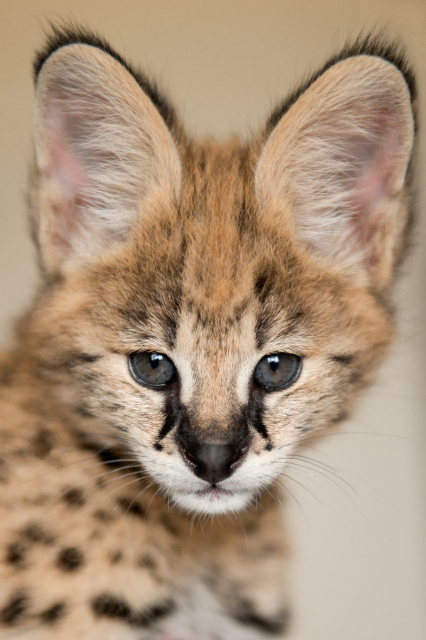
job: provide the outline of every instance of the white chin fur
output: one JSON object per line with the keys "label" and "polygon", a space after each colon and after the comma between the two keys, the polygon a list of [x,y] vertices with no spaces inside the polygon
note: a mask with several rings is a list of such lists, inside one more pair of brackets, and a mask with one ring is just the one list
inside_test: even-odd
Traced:
{"label": "white chin fur", "polygon": [[252,492],[224,493],[216,493],[212,491],[200,493],[172,493],[170,496],[175,505],[189,512],[210,515],[222,514],[239,511],[247,506],[250,502],[253,496]]}

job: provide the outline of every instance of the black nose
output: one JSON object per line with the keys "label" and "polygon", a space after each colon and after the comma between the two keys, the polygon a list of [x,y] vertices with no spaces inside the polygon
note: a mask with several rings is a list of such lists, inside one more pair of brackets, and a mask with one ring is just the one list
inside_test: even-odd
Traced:
{"label": "black nose", "polygon": [[181,452],[186,462],[192,469],[196,476],[214,485],[221,481],[226,479],[231,476],[234,471],[241,462],[248,450],[248,445],[238,448],[232,444],[216,444],[202,443],[196,444],[194,443],[189,446],[182,447]]}

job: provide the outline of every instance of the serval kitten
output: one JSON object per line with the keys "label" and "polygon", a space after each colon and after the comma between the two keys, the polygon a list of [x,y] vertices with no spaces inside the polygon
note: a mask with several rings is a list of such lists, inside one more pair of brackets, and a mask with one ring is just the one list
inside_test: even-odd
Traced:
{"label": "serval kitten", "polygon": [[369,383],[395,335],[390,300],[396,270],[404,255],[410,221],[407,175],[414,137],[414,79],[400,52],[375,37],[361,38],[341,51],[276,109],[258,135],[247,141],[195,141],[187,135],[173,108],[150,82],[97,37],[83,30],[56,29],[36,59],[35,158],[30,191],[32,230],[39,253],[41,285],[33,307],[17,325],[16,344],[1,358],[1,547],[0,638],[83,640],[254,640],[284,636],[288,620],[285,579],[287,551],[276,484],[288,460],[303,439],[344,419],[360,391]]}

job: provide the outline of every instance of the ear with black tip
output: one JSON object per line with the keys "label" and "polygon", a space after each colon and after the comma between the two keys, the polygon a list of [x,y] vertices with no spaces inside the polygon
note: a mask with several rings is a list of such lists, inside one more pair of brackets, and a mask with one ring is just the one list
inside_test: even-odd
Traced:
{"label": "ear with black tip", "polygon": [[171,200],[175,199],[180,189],[180,163],[177,150],[167,127],[153,103],[128,71],[114,58],[98,48],[83,44],[71,44],[54,51],[43,64],[37,80],[35,124],[36,171],[33,193],[33,206],[43,264],[48,272],[58,272],[98,254],[114,243],[126,240],[138,217],[149,215],[150,202],[157,196]]}
{"label": "ear with black tip", "polygon": [[404,77],[397,67],[382,58],[368,55],[359,55],[337,62],[309,86],[277,124],[266,143],[256,169],[256,189],[263,211],[290,211],[298,239],[314,254],[344,270],[352,273],[374,288],[383,289],[390,281],[401,251],[408,214],[406,187],[406,175],[413,144],[414,124],[410,93]]}

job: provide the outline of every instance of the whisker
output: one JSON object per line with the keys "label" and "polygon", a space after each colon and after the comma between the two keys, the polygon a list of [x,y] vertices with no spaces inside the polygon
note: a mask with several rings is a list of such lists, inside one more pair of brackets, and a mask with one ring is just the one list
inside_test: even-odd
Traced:
{"label": "whisker", "polygon": [[134,503],[152,486],[153,486],[154,482],[152,482],[138,492],[138,494],[133,498],[128,507],[126,510],[126,513],[130,510]]}
{"label": "whisker", "polygon": [[[299,462],[296,462],[292,460],[288,460],[287,466],[300,467],[314,472],[326,478],[347,495],[349,495],[342,486],[341,487],[337,481],[330,477],[325,472],[308,465],[305,465]],[[336,473],[332,474],[346,485],[354,494],[358,496],[358,494],[354,487],[349,484],[348,482],[343,479]],[[328,473],[332,473],[330,470]]]}
{"label": "whisker", "polygon": [[[125,483],[114,489],[107,494],[108,497],[112,496],[115,492],[123,489],[128,486],[132,485],[140,480],[137,476],[136,478],[134,478],[129,482]],[[114,508],[113,510],[117,510],[116,509],[119,505],[119,503],[117,503]],[[130,475],[132,474],[127,474]]]}
{"label": "whisker", "polygon": [[[306,487],[299,481],[295,479],[287,474],[283,472],[278,475],[280,475],[294,482],[300,486],[306,491],[314,498],[323,506],[325,506],[325,504],[310,490]],[[277,480],[281,486],[285,487],[285,486],[278,478]]]}
{"label": "whisker", "polygon": [[[300,502],[289,488],[282,482],[278,479],[276,479],[276,480],[284,490],[288,493],[298,506],[302,514],[307,526],[309,533],[311,532],[308,520],[306,515]],[[285,511],[283,506],[279,498],[276,494],[272,494],[277,498],[283,512],[284,513]],[[269,489],[266,490],[269,492]]]}

